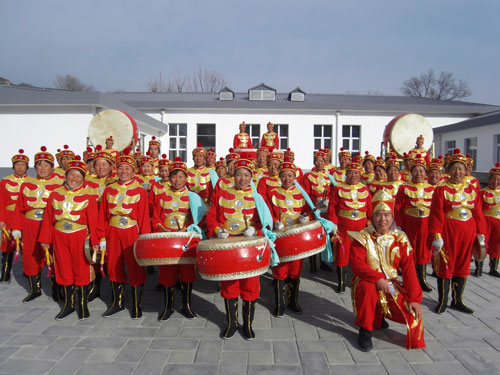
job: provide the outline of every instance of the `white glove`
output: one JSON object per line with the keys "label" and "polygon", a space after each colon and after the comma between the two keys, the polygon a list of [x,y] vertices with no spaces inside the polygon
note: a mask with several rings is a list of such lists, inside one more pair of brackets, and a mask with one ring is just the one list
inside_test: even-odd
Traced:
{"label": "white glove", "polygon": [[13,239],[15,240],[23,238],[22,237],[22,232],[18,230],[12,230],[11,234]]}
{"label": "white glove", "polygon": [[337,225],[333,223],[333,228],[331,233],[332,235],[336,235],[338,230],[338,226]]}
{"label": "white glove", "polygon": [[324,208],[328,207],[329,203],[329,199],[323,199],[321,203],[323,207],[326,207]]}
{"label": "white glove", "polygon": [[274,228],[275,230],[280,231],[284,229],[284,224],[282,222],[278,221],[276,223],[275,221]]}
{"label": "white glove", "polygon": [[107,242],[106,240],[101,240],[99,244],[99,248],[101,252],[106,250],[106,246]]}
{"label": "white glove", "polygon": [[485,235],[483,234],[478,234],[478,239],[480,242],[484,242],[485,240]]}
{"label": "white glove", "polygon": [[225,239],[229,237],[229,233],[226,229],[222,228],[223,229],[219,229],[217,233],[217,237],[220,239]]}
{"label": "white glove", "polygon": [[303,224],[307,222],[308,222],[308,217],[304,215],[299,215],[298,221]]}
{"label": "white glove", "polygon": [[251,237],[256,235],[256,229],[254,227],[250,226],[248,228],[243,231],[243,235],[247,237]]}
{"label": "white glove", "polygon": [[432,245],[435,249],[437,253],[438,252],[443,248],[444,244],[444,242],[442,238],[440,238],[433,240]]}

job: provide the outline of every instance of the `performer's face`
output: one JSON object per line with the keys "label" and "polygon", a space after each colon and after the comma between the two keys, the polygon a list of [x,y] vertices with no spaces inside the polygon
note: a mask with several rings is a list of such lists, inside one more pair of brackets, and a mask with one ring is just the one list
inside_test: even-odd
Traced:
{"label": "performer's face", "polygon": [[385,234],[389,233],[393,222],[393,216],[392,212],[388,211],[385,211],[381,210],[374,213],[372,219],[373,224],[376,231],[380,234]]}
{"label": "performer's face", "polygon": [[107,149],[111,149],[114,143],[112,140],[106,140],[106,147]]}
{"label": "performer's face", "polygon": [[160,153],[160,149],[159,146],[155,145],[150,145],[149,148],[150,156],[154,158],[156,158],[158,157]]}
{"label": "performer's face", "polygon": [[232,176],[234,175],[234,160],[232,161],[227,162],[227,165],[228,173],[231,177]]}
{"label": "performer's face", "polygon": [[424,167],[419,165],[416,166],[415,166],[411,169],[412,181],[412,182],[417,183],[421,183],[425,181],[426,177],[426,171]]}
{"label": "performer's face", "polygon": [[250,186],[250,182],[252,177],[252,174],[248,169],[244,168],[238,168],[234,173],[235,186],[237,190],[242,190],[247,188]]}
{"label": "performer's face", "polygon": [[428,182],[432,185],[437,185],[439,182],[441,178],[441,173],[439,170],[435,169],[431,169],[428,173]]}
{"label": "performer's face", "polygon": [[457,183],[462,183],[464,178],[466,174],[466,169],[465,165],[460,162],[455,162],[450,165],[449,170],[450,179],[454,182]]}
{"label": "performer's face", "polygon": [[267,127],[268,132],[272,132],[273,130],[273,126],[275,126],[271,123],[269,123],[268,122]]}
{"label": "performer's face", "polygon": [[16,175],[20,177],[24,176],[28,168],[28,166],[26,162],[22,161],[18,161],[14,163],[13,168],[14,171]]}
{"label": "performer's face", "polygon": [[35,164],[35,169],[39,178],[44,179],[50,177],[53,171],[53,167],[52,164],[44,160],[40,161]]}
{"label": "performer's face", "polygon": [[351,161],[349,158],[344,156],[345,157],[340,157],[339,160],[340,168],[345,170],[348,165]]}
{"label": "performer's face", "polygon": [[70,169],[66,174],[66,178],[65,176],[67,186],[72,190],[74,190],[78,188],[82,185],[84,178],[84,176],[78,170],[74,169]]}
{"label": "performer's face", "polygon": [[399,180],[400,174],[398,169],[394,166],[389,166],[391,167],[387,168],[387,180],[391,182]]}
{"label": "performer's face", "polygon": [[169,181],[169,171],[167,166],[164,166],[159,169],[159,175],[163,182],[165,182]]}
{"label": "performer's face", "polygon": [[350,185],[355,185],[359,183],[361,176],[361,175],[360,171],[356,170],[350,170],[346,172],[346,183]]}
{"label": "performer's face", "polygon": [[226,167],[224,166],[219,166],[216,168],[216,172],[219,178],[225,177],[227,172]]}
{"label": "performer's face", "polygon": [[381,181],[381,180],[385,180],[386,176],[386,172],[384,168],[380,166],[377,166],[375,169],[375,179]]}
{"label": "performer's face", "polygon": [[96,172],[95,171],[94,160],[92,159],[89,160],[88,159],[86,165],[87,163],[88,172],[92,174]]}
{"label": "performer's face", "polygon": [[199,168],[205,165],[205,157],[204,155],[200,153],[197,153],[193,155],[193,159],[195,167]]}
{"label": "performer's face", "polygon": [[489,178],[489,187],[492,189],[496,189],[500,188],[500,175],[498,174],[492,174]]}
{"label": "performer's face", "polygon": [[141,173],[145,176],[149,176],[153,175],[154,171],[154,167],[153,164],[149,163],[143,163],[141,166]]}
{"label": "performer's face", "polygon": [[289,170],[284,170],[286,171],[282,171],[279,175],[281,182],[282,186],[284,189],[288,189],[292,187],[294,184],[295,178],[295,174],[293,171]]}
{"label": "performer's face", "polygon": [[241,133],[245,132],[246,128],[246,124],[245,123],[241,123],[239,126],[240,132]]}
{"label": "performer's face", "polygon": [[117,168],[117,172],[118,178],[121,183],[125,183],[131,181],[134,175],[135,175],[135,171],[133,167],[132,166],[128,164],[122,163]]}
{"label": "performer's face", "polygon": [[370,173],[374,171],[374,165],[373,161],[369,160],[365,160],[367,161],[364,161],[363,166],[366,173]]}
{"label": "performer's face", "polygon": [[208,167],[214,166],[216,161],[216,155],[214,154],[208,154],[206,159],[206,163]]}
{"label": "performer's face", "polygon": [[423,141],[424,143],[423,139],[418,138],[416,142],[417,149],[418,148],[422,148],[423,146]]}
{"label": "performer's face", "polygon": [[323,158],[319,157],[318,157],[314,159],[314,164],[316,171],[322,171],[324,168],[325,164],[325,160]]}
{"label": "performer's face", "polygon": [[280,161],[275,159],[271,159],[273,160],[269,160],[267,164],[268,165],[269,175],[272,176],[277,176],[280,163]]}
{"label": "performer's face", "polygon": [[468,164],[466,170],[466,174],[467,176],[471,176],[473,170],[473,166],[472,164]]}
{"label": "performer's face", "polygon": [[109,176],[111,172],[111,164],[107,161],[103,159],[97,159],[95,162],[95,172],[98,178],[101,178]]}
{"label": "performer's face", "polygon": [[266,166],[267,160],[267,153],[265,152],[258,152],[257,155],[257,166],[260,168],[262,168]]}
{"label": "performer's face", "polygon": [[61,160],[61,164],[62,168],[66,168],[68,162],[72,160],[74,160],[69,156],[64,156],[59,160]]}
{"label": "performer's face", "polygon": [[171,185],[174,190],[179,190],[185,187],[187,180],[187,176],[185,172],[181,170],[177,170],[172,173],[171,173],[169,178],[170,180]]}

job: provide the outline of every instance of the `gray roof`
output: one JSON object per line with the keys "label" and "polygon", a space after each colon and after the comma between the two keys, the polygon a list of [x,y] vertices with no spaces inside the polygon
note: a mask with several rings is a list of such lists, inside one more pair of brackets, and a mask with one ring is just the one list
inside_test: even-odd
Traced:
{"label": "gray roof", "polygon": [[158,121],[138,110],[108,94],[97,92],[73,91],[54,89],[38,88],[0,85],[0,107],[31,106],[88,106],[101,107],[105,109],[112,109],[121,110],[129,114],[135,120],[156,131],[165,132],[168,126]]}
{"label": "gray roof", "polygon": [[277,92],[275,91],[277,90],[273,88],[263,82],[258,85],[254,87],[248,89],[248,91],[253,90],[269,90]]}
{"label": "gray roof", "polygon": [[450,132],[479,127],[483,126],[500,124],[500,110],[491,112],[469,119],[453,124],[448,125],[440,127],[433,129],[434,134],[442,134]]}

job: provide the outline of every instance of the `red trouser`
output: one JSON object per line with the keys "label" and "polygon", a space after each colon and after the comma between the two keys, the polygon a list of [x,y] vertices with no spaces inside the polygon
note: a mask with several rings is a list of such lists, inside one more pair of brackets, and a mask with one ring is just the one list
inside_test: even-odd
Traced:
{"label": "red trouser", "polygon": [[441,254],[433,257],[433,268],[438,277],[448,279],[454,277],[467,277],[470,273],[470,267],[473,244],[476,238],[476,221],[472,218],[466,221],[462,221],[454,219],[445,219],[442,236],[444,243],[442,251],[448,260],[445,262]]}
{"label": "red trouser", "polygon": [[375,328],[380,328],[383,315],[386,318],[396,322],[406,324],[408,329],[407,332],[406,345],[407,349],[416,348],[425,348],[424,333],[424,325],[422,320],[416,322],[413,316],[406,306],[405,300],[401,292],[395,299],[389,294],[384,294],[387,301],[388,313],[384,314],[380,300],[380,295],[377,289],[376,284],[356,278],[353,282],[354,307],[357,312],[355,324],[364,329],[371,331]]}
{"label": "red trouser", "polygon": [[340,235],[340,241],[337,240],[336,247],[334,254],[334,259],[336,266],[341,267],[345,267],[349,265],[350,256],[351,240],[346,231],[360,231],[366,227],[367,222],[366,218],[358,220],[351,220],[343,217],[339,217],[338,232],[339,237]]}
{"label": "red trouser", "polygon": [[82,230],[72,233],[65,233],[55,229],[53,237],[54,260],[56,280],[58,284],[65,285],[72,285],[83,286],[89,284],[93,276],[93,269],[85,257],[84,252],[84,243],[87,236],[87,230]]}
{"label": "red trouser", "polygon": [[134,287],[145,283],[146,279],[145,269],[136,262],[133,252],[133,245],[139,234],[138,227],[134,226],[130,228],[124,229],[109,226],[108,232],[106,237],[107,243],[106,255],[107,269],[109,280],[118,283],[127,283],[127,275],[125,272],[125,264],[127,268],[130,285]]}
{"label": "red trouser", "polygon": [[285,278],[297,279],[300,277],[302,269],[303,259],[298,259],[300,260],[295,260],[287,262],[281,262],[276,266],[272,268],[273,276],[275,279],[282,280],[287,279]]}
{"label": "red trouser", "polygon": [[22,258],[23,270],[26,276],[35,276],[41,272],[45,263],[45,254],[39,243],[37,241],[42,221],[33,220],[31,219],[23,218],[23,223],[22,240],[23,244],[22,249]]}
{"label": "red trouser", "polygon": [[488,247],[487,251],[490,258],[500,258],[500,219],[494,218],[489,216],[485,216],[487,228],[486,238],[488,242]]}
{"label": "red trouser", "polygon": [[180,275],[181,281],[185,283],[193,283],[196,279],[196,275],[195,266],[192,264],[181,264],[177,265],[165,265],[159,266],[159,283],[164,286],[171,287],[175,285],[178,280]]}
{"label": "red trouser", "polygon": [[15,252],[16,248],[16,241],[14,240],[9,240],[5,234],[6,233],[2,233],[1,236],[0,251],[6,253],[11,253]]}
{"label": "red trouser", "polygon": [[413,250],[414,263],[417,265],[425,265],[431,261],[431,252],[428,246],[428,217],[418,218],[407,215],[402,215],[401,229],[406,233],[414,252]]}
{"label": "red trouser", "polygon": [[260,285],[259,276],[255,276],[253,277],[236,280],[220,281],[221,295],[224,299],[229,299],[238,298],[240,295],[242,300],[250,301],[254,301],[259,297],[260,291]]}

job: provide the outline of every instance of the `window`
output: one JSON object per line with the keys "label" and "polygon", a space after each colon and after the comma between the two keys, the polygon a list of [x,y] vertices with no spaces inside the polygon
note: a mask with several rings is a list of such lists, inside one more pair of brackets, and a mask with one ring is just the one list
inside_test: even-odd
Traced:
{"label": "window", "polygon": [[314,125],[314,151],[318,151],[319,149],[323,149],[327,146],[332,150],[332,125]]}
{"label": "window", "polygon": [[494,156],[494,163],[500,163],[500,135],[495,135]]}
{"label": "window", "polygon": [[185,163],[187,160],[187,150],[186,146],[187,130],[187,124],[175,124],[169,123],[169,151],[168,158],[173,161],[178,155]]}
{"label": "window", "polygon": [[465,145],[465,154],[468,154],[472,158],[474,162],[473,169],[474,170],[476,169],[477,159],[477,137],[473,137],[471,138],[466,138],[464,141]]}
{"label": "window", "polygon": [[286,150],[289,146],[288,145],[288,124],[274,124],[274,126],[273,131],[274,131],[278,134],[280,146],[279,148],[282,150]]}
{"label": "window", "polygon": [[361,125],[342,125],[342,147],[347,151],[356,152],[360,152],[360,131]]}
{"label": "window", "polygon": [[456,141],[454,140],[450,140],[452,141],[446,141],[445,144],[445,149],[447,150],[444,152],[452,156],[453,152],[453,151],[456,147]]}
{"label": "window", "polygon": [[249,134],[250,138],[251,138],[252,148],[259,148],[260,144],[260,124],[246,124],[246,133]]}
{"label": "window", "polygon": [[197,144],[201,143],[203,148],[207,149],[211,148],[215,149],[216,137],[215,124],[197,124]]}

